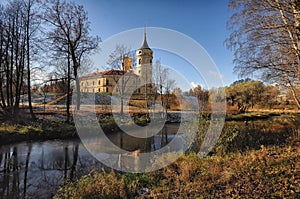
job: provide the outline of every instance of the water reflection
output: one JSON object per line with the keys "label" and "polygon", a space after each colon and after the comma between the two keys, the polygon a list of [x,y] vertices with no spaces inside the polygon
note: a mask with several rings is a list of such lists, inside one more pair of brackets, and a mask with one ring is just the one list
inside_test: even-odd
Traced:
{"label": "water reflection", "polygon": [[[59,185],[66,179],[75,179],[90,172],[94,168],[99,170],[103,168],[109,170],[88,152],[79,140],[64,141],[58,140],[41,142],[25,142],[12,145],[8,145],[0,146],[0,198],[49,198],[55,195]],[[134,151],[136,156],[131,162],[121,161],[124,156],[120,156],[119,161],[115,164],[120,164],[119,167],[130,167],[138,164],[140,160],[137,157],[140,152],[159,149],[168,143],[174,136],[177,132],[178,127],[175,125],[167,125],[161,134],[148,139],[139,139],[120,133],[113,133],[107,137],[116,145],[128,151]]]}
{"label": "water reflection", "polygon": [[91,156],[82,146],[79,141],[75,140],[71,141],[57,141],[38,142],[32,143],[20,143],[13,146],[12,145],[0,146],[0,195],[4,198],[44,198],[48,198],[54,195],[59,185],[66,179],[72,179],[86,173],[94,167],[99,168],[103,166]]}

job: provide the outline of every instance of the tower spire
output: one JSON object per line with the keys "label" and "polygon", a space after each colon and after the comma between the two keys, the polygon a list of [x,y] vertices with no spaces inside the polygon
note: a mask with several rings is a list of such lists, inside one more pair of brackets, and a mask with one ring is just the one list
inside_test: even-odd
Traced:
{"label": "tower spire", "polygon": [[142,49],[150,49],[147,42],[146,35],[146,21],[144,24],[144,39],[141,47],[139,48]]}
{"label": "tower spire", "polygon": [[144,22],[144,40],[146,40],[146,22]]}

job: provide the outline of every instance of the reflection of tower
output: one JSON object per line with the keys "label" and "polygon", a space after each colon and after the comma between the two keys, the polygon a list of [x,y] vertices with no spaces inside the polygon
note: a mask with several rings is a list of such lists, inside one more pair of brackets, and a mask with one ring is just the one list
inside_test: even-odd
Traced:
{"label": "reflection of tower", "polygon": [[[143,42],[141,46],[136,52],[137,65],[136,70],[136,74],[140,77],[141,81],[142,84],[148,83],[149,86],[152,82],[152,66],[153,52],[149,47],[146,38],[146,26],[144,29],[144,38]],[[145,93],[146,93],[146,89],[147,91],[147,93],[151,90],[144,87],[142,92]]]}

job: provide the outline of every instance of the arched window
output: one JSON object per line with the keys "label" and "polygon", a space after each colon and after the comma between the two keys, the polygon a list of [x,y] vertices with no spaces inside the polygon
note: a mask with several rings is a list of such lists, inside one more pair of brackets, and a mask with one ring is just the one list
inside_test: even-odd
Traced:
{"label": "arched window", "polygon": [[139,59],[139,64],[143,63],[142,62],[142,59]]}
{"label": "arched window", "polygon": [[[101,80],[98,80],[98,84],[99,86],[101,82],[99,81]],[[100,92],[100,91],[99,90],[99,92]]]}

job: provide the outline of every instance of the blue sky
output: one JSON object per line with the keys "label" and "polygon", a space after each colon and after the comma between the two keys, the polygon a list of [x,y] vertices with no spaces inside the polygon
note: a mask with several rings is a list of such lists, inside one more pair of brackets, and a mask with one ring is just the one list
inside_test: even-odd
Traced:
{"label": "blue sky", "polygon": [[[206,50],[218,68],[222,76],[224,85],[228,85],[239,78],[233,72],[233,53],[226,49],[224,42],[229,33],[226,30],[226,23],[230,15],[227,8],[228,0],[217,1],[199,0],[188,1],[178,0],[174,1],[168,0],[154,0],[150,1],[140,0],[130,0],[126,1],[118,0],[76,0],[77,3],[84,5],[85,9],[88,13],[89,19],[91,23],[91,33],[95,35],[99,35],[103,41],[121,32],[137,28],[142,28],[146,21],[148,27],[158,27],[171,29],[183,33],[197,42]],[[154,49],[154,60],[160,58],[163,64],[171,65],[169,64],[178,65],[175,67],[181,68],[188,73],[190,67],[184,64],[184,61],[177,59],[177,63],[172,62],[168,62],[169,56],[163,53],[155,53]],[[203,80],[201,80],[197,77],[193,77],[193,72],[191,69],[189,81],[198,84],[203,84]],[[97,68],[100,63],[96,55],[93,59],[94,64]],[[143,34],[137,38],[137,42],[142,43]],[[151,48],[151,34],[148,37],[148,43]]]}

